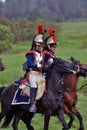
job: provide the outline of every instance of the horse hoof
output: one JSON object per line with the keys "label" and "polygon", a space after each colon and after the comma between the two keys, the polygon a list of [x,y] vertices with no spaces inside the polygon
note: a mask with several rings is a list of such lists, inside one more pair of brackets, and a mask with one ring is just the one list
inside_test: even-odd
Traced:
{"label": "horse hoof", "polygon": [[68,130],[68,128],[64,128],[61,130]]}
{"label": "horse hoof", "polygon": [[77,129],[80,130],[84,130],[84,128],[80,128],[82,129]]}

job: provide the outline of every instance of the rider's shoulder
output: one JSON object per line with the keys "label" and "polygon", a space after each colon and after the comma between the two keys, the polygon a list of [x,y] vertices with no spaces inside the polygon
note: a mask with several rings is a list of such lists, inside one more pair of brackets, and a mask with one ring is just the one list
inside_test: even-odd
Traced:
{"label": "rider's shoulder", "polygon": [[35,54],[35,51],[33,50],[29,50],[26,54],[26,56],[32,54],[36,55]]}
{"label": "rider's shoulder", "polygon": [[49,51],[45,50],[44,49],[43,54],[49,54]]}

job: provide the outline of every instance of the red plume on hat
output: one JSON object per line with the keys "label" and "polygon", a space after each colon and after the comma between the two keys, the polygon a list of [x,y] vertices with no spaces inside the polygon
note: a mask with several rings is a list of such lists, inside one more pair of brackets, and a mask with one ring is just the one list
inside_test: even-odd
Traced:
{"label": "red plume on hat", "polygon": [[38,34],[43,34],[44,32],[44,26],[42,25],[38,25]]}
{"label": "red plume on hat", "polygon": [[53,39],[55,43],[56,41],[56,36],[54,34]]}
{"label": "red plume on hat", "polygon": [[54,33],[55,33],[55,30],[51,28],[48,30],[49,35],[52,36],[53,36],[53,39],[55,43],[56,41],[56,37]]}
{"label": "red plume on hat", "polygon": [[48,31],[48,32],[50,36],[54,35],[55,31],[54,29],[50,28]]}

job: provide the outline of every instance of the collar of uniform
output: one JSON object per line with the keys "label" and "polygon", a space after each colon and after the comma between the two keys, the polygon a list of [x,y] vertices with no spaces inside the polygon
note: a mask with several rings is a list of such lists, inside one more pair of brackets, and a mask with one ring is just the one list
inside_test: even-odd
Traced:
{"label": "collar of uniform", "polygon": [[52,55],[56,55],[55,54],[53,51],[49,50],[49,54],[50,52]]}
{"label": "collar of uniform", "polygon": [[35,49],[35,51],[41,54],[41,52],[40,51]]}

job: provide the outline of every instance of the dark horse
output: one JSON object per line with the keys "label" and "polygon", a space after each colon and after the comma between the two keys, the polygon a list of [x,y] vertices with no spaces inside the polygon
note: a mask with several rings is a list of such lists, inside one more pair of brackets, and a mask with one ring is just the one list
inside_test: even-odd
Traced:
{"label": "dark horse", "polygon": [[[74,117],[72,113],[73,112],[76,115],[72,110],[72,108],[74,109],[74,106],[76,109],[77,95],[76,95],[76,87],[77,87],[78,78],[79,78],[79,76],[86,76],[87,75],[87,65],[84,64],[81,64],[80,62],[78,63],[78,62],[76,62],[75,60],[72,61],[75,62],[74,64],[78,66],[78,73],[76,75],[75,74],[65,74],[64,78],[62,80],[59,80],[59,79],[57,81],[59,80],[59,81],[61,81],[60,84],[62,83],[64,92],[63,92],[63,96],[64,96],[64,110],[66,114],[70,116],[70,122],[68,123],[68,126],[70,129],[73,120],[72,120]],[[52,99],[50,98],[50,94],[52,95],[52,93],[49,93],[49,94],[47,93],[44,94],[43,98],[42,98],[43,104],[42,105],[43,105],[43,107],[41,106],[42,108],[44,108],[44,110],[42,109],[40,110],[40,106],[39,106],[40,105],[38,101],[37,105],[39,109],[37,110],[38,113],[43,113],[44,112],[45,113],[45,123],[46,123],[46,125],[44,125],[44,128],[46,130],[48,129],[48,124],[49,124],[50,117],[51,115],[57,115],[58,116],[59,114],[57,115],[57,112],[58,112],[58,107],[57,107],[57,110],[56,109],[54,109],[55,106],[55,100],[57,100],[57,103],[58,103],[57,105],[59,104],[58,100],[62,101],[61,98],[57,98],[62,96],[58,96],[58,93],[59,93],[59,95],[61,94],[61,90],[60,89],[59,90],[57,90],[57,96],[55,94]],[[13,127],[15,127],[17,124],[14,124],[14,123],[18,123],[18,118],[16,116],[18,116],[21,117],[22,120],[23,120],[26,125],[27,125],[28,130],[32,130],[33,129],[32,126],[30,126],[30,123],[31,123],[31,118],[33,117],[33,114],[27,112],[21,113],[21,114],[20,113],[19,114],[17,113],[17,114],[15,113],[15,118],[13,123]],[[6,88],[6,90],[4,90],[4,92],[2,92],[2,96],[1,96],[3,98],[3,96],[6,96],[7,98],[6,93],[7,93],[8,96],[8,92],[10,96],[11,89],[13,89],[13,88],[16,89],[15,85],[11,85],[10,89],[8,89],[8,87]],[[80,120],[80,122],[82,125],[80,125],[80,129],[79,130],[84,130],[83,123],[82,120]],[[77,116],[80,117],[79,119],[82,119],[82,117],[81,116],[80,113],[77,111]],[[51,101],[52,100],[54,102],[51,104],[51,106],[50,106],[50,104],[49,104],[49,99]],[[52,108],[52,110],[50,110],[48,106],[50,106],[50,108]],[[47,91],[50,92],[49,89],[47,88]],[[10,109],[10,106],[8,107],[8,110]],[[17,108],[15,107],[16,110],[18,110],[18,107]],[[3,110],[5,108],[5,105],[4,108],[2,107]],[[6,124],[3,125],[5,127]],[[6,105],[7,103],[5,103],[5,101],[4,102]],[[56,83],[59,84],[59,82]],[[53,88],[53,91],[54,91],[54,88]],[[54,106],[53,108],[51,106]],[[16,128],[13,129],[16,130]],[[4,117],[2,116],[1,118]],[[59,119],[62,118],[60,117]],[[7,92],[5,93],[5,91]],[[73,94],[71,94],[72,92]],[[68,99],[68,97],[70,98]],[[66,107],[67,109],[65,109]],[[5,112],[7,111],[5,110]],[[20,114],[21,116],[19,116]],[[73,84],[73,83],[75,83]],[[55,86],[55,84],[54,85]],[[13,87],[11,88],[11,87]],[[7,91],[7,90],[9,90]],[[4,94],[5,93],[5,95]],[[67,95],[67,94],[69,94]],[[74,100],[72,101],[72,100]],[[7,106],[6,107],[7,108]],[[12,112],[14,112],[12,111]],[[9,117],[7,116],[7,117]],[[28,119],[26,120],[26,119]],[[58,75],[57,75],[58,76]],[[54,82],[54,81],[53,81]],[[50,85],[50,84],[49,84]],[[12,90],[13,91],[13,90]],[[14,93],[14,92],[13,93]],[[76,98],[75,97],[76,97]],[[48,99],[48,100],[47,99]],[[3,101],[3,100],[2,100]],[[11,100],[12,101],[12,100]],[[70,104],[69,103],[70,103]],[[45,107],[44,107],[45,106]],[[12,110],[13,110],[13,109]],[[48,110],[49,109],[49,110]],[[67,111],[66,111],[67,110]],[[11,112],[11,111],[10,111]],[[71,112],[72,111],[72,112]],[[8,112],[9,113],[9,112]],[[8,114],[7,115],[8,115]],[[17,115],[18,114],[18,115]],[[10,116],[10,115],[9,115]],[[79,116],[78,116],[79,115]],[[30,129],[31,128],[31,129]]]}
{"label": "dark horse", "polygon": [[[68,127],[66,122],[64,118],[63,104],[62,87],[61,81],[65,73],[71,73],[70,71],[74,69],[75,68],[76,70],[76,67],[71,63],[67,61],[67,62],[61,59],[56,59],[54,64],[51,67],[51,71],[49,71],[47,76],[45,77],[47,78],[46,89],[47,92],[45,92],[41,100],[39,101],[37,101],[37,111],[38,113],[42,113],[45,114],[44,129],[44,130],[48,130],[48,123],[47,123],[50,116],[52,115],[56,115],[59,119],[62,124],[63,128],[63,130],[68,130]],[[13,124],[13,126],[14,130],[17,130],[17,123],[21,116],[21,112],[20,109],[24,110],[28,112],[29,106],[30,105],[22,105],[16,106],[18,105],[12,106],[11,105],[11,104],[14,94],[17,89],[15,86],[16,85],[12,85],[8,87],[3,90],[1,94],[1,100],[2,110],[0,114],[0,122],[1,120],[12,107],[16,113],[15,114],[15,118]],[[33,113],[29,113],[29,114],[30,122],[34,114]],[[15,126],[14,124],[15,122]]]}
{"label": "dark horse", "polygon": [[2,64],[2,59],[0,57],[0,71],[3,71],[5,68],[3,62]]}

